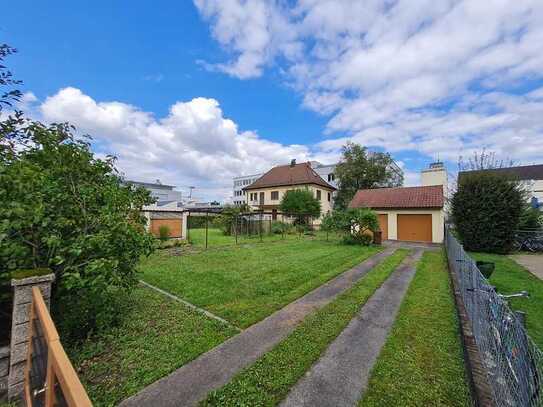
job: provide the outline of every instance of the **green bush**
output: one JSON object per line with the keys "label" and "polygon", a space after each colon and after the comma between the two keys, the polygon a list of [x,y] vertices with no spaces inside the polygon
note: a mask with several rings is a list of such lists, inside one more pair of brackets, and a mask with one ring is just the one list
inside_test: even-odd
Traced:
{"label": "green bush", "polygon": [[271,225],[271,233],[274,234],[280,234],[287,233],[290,227],[290,225],[284,222],[278,221],[273,221]]}
{"label": "green bush", "polygon": [[526,205],[523,209],[520,218],[518,229],[524,231],[533,230],[537,231],[543,229],[543,214],[540,210],[529,205]]}
{"label": "green bush", "polygon": [[481,251],[495,253],[506,253],[511,250],[516,230],[518,229],[522,210],[525,204],[524,193],[518,182],[513,179],[490,173],[477,173],[467,175],[460,179],[457,190],[451,201],[452,216],[457,232],[466,250],[473,251]]}
{"label": "green bush", "polygon": [[318,218],[321,213],[321,205],[320,201],[316,199],[311,191],[307,189],[298,189],[294,190],[290,190],[285,193],[280,203],[280,209],[283,213],[291,215],[295,217],[294,223],[297,225],[300,224],[307,224],[311,218]]}
{"label": "green bush", "polygon": [[165,225],[161,225],[160,227],[159,225],[159,239],[163,242],[169,239],[171,235],[171,231],[169,226]]}
{"label": "green bush", "polygon": [[343,236],[342,242],[343,244],[352,245],[358,245],[367,246],[371,245],[373,239],[371,235],[367,234],[357,235],[359,234],[347,234]]}
{"label": "green bush", "polygon": [[136,266],[142,255],[150,254],[155,240],[145,229],[146,220],[141,213],[142,206],[152,203],[149,191],[123,183],[114,167],[114,158],[98,159],[92,153],[88,142],[72,135],[72,129],[68,124],[47,126],[24,119],[15,120],[7,118],[0,123],[0,226],[0,274],[5,275],[19,269],[50,268],[56,275],[55,289],[53,293],[52,308],[63,338],[69,341],[85,338],[90,333],[114,324],[120,315],[119,307],[125,294],[137,283]]}

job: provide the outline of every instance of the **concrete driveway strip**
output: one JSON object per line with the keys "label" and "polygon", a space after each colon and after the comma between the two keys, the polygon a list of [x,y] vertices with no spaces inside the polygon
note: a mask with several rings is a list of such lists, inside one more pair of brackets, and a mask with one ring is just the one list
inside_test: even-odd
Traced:
{"label": "concrete driveway strip", "polygon": [[385,342],[396,317],[399,307],[416,270],[416,264],[425,249],[419,248],[401,264],[367,302],[344,330],[331,344],[323,355],[291,390],[280,406],[287,407],[312,406],[327,407],[356,406],[361,396],[366,390],[372,368]]}
{"label": "concrete driveway strip", "polygon": [[526,268],[533,274],[540,279],[543,280],[543,254],[520,254],[518,255],[511,255],[510,257],[519,264]]}
{"label": "concrete driveway strip", "polygon": [[339,275],[256,324],[250,327],[170,374],[145,388],[135,395],[123,401],[120,405],[124,407],[141,406],[193,406],[205,398],[210,391],[217,389],[229,382],[236,373],[253,363],[289,334],[307,315],[329,303],[339,294],[351,286],[382,260],[394,252],[395,248],[388,248],[366,260],[359,265]]}

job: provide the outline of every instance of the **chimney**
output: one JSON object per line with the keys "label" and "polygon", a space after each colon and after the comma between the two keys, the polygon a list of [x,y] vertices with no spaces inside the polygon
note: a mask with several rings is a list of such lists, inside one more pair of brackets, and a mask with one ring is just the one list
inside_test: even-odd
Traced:
{"label": "chimney", "polygon": [[447,188],[447,172],[443,162],[437,161],[430,164],[428,168],[421,171],[422,185],[424,186],[439,185],[443,185],[445,191]]}
{"label": "chimney", "polygon": [[296,159],[292,159],[290,165],[290,167],[294,167],[296,164]]}

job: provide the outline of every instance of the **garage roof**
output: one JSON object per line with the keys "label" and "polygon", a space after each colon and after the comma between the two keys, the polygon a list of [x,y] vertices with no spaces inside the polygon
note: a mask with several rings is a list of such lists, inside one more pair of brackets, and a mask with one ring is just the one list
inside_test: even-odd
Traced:
{"label": "garage roof", "polygon": [[443,188],[440,184],[436,186],[404,187],[360,190],[356,193],[349,205],[350,208],[357,208],[361,207],[374,208],[442,208],[444,203]]}

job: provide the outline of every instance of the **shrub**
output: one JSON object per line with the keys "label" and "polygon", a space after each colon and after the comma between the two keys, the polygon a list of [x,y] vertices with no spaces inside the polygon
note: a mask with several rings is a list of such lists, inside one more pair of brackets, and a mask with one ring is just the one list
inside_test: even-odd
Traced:
{"label": "shrub", "polygon": [[372,243],[373,239],[371,235],[367,234],[357,235],[359,234],[345,234],[347,235],[343,236],[342,242],[343,244],[352,245],[357,245],[368,246]]}
{"label": "shrub", "polygon": [[459,236],[465,248],[470,251],[482,251],[494,253],[507,253],[511,248],[514,241],[515,230],[518,228],[522,209],[525,204],[524,199],[524,194],[518,182],[500,175],[489,173],[478,173],[467,175],[459,180],[458,188],[452,199],[451,205],[452,211],[452,218]]}
{"label": "shrub", "polygon": [[137,281],[136,266],[142,255],[150,254],[153,248],[154,238],[144,230],[146,221],[141,212],[142,206],[152,203],[149,191],[124,184],[114,168],[114,158],[98,159],[91,152],[89,143],[72,135],[72,128],[66,124],[46,126],[24,119],[15,122],[7,118],[0,127],[0,220],[0,273],[9,273],[14,270],[43,267],[52,269],[56,275],[56,285],[52,300],[54,316],[63,336],[68,340],[82,339],[93,331],[102,329],[114,323],[121,314],[118,309],[124,296]]}
{"label": "shrub", "polygon": [[271,233],[274,234],[278,234],[287,233],[289,228],[290,228],[290,225],[284,222],[278,221],[273,221],[271,227]]}
{"label": "shrub", "polygon": [[530,205],[526,205],[523,209],[521,214],[519,223],[518,230],[528,231],[529,230],[541,230],[543,226],[543,214],[538,208],[534,208]]}
{"label": "shrub", "polygon": [[247,205],[236,206],[232,205],[225,205],[220,215],[215,217],[213,222],[214,226],[219,227],[224,235],[231,235],[235,233],[234,227],[236,226],[235,223],[237,218],[240,213],[248,212],[248,208]]}
{"label": "shrub", "polygon": [[165,225],[161,225],[160,227],[159,225],[159,239],[163,242],[169,239],[171,235],[171,231],[169,226]]}

